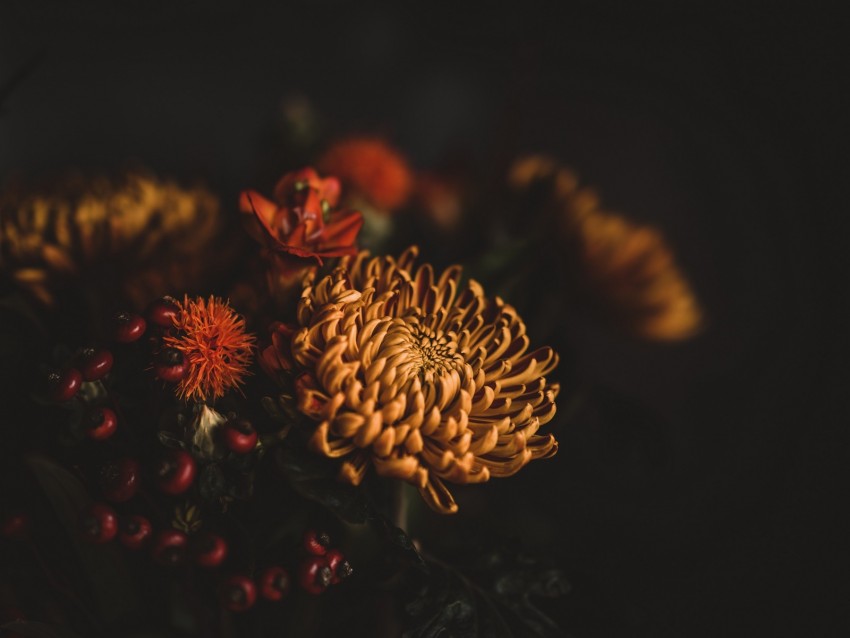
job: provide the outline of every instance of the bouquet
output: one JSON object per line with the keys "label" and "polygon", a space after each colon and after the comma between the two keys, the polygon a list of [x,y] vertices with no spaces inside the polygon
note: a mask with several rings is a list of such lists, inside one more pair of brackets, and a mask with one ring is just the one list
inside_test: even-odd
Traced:
{"label": "bouquet", "polygon": [[485,510],[507,518],[491,485],[557,461],[558,435],[583,395],[578,373],[556,351],[570,351],[557,327],[576,312],[642,339],[668,341],[688,338],[702,325],[699,304],[660,232],[603,209],[598,197],[554,158],[520,157],[496,179],[479,180],[471,169],[416,171],[402,154],[381,138],[337,139],[307,167],[287,172],[268,191],[246,189],[232,205],[204,186],[188,188],[141,171],[113,178],[74,175],[46,185],[9,185],[0,198],[0,253],[5,425],[0,598],[4,635],[57,636],[563,636],[556,621],[558,601],[571,590],[563,568],[535,552],[534,544],[477,526]]}

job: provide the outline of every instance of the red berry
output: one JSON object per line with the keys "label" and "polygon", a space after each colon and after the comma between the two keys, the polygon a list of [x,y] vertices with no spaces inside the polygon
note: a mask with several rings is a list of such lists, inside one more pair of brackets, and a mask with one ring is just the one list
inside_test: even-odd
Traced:
{"label": "red berry", "polygon": [[114,336],[117,341],[123,343],[130,343],[138,340],[146,332],[146,322],[141,316],[130,313],[123,312],[116,315],[114,322]]}
{"label": "red berry", "polygon": [[200,536],[195,543],[194,552],[195,563],[202,567],[216,567],[222,564],[226,558],[228,553],[228,547],[226,541],[219,535],[208,533]]}
{"label": "red berry", "polygon": [[223,582],[220,591],[220,599],[223,606],[229,610],[239,612],[244,611],[252,607],[256,600],[256,587],[253,581],[245,576],[237,575],[230,577]]}
{"label": "red berry", "polygon": [[238,454],[245,454],[255,449],[258,439],[258,434],[249,421],[243,419],[236,421],[231,421],[225,426],[223,434],[225,442],[229,449]]}
{"label": "red berry", "polygon": [[303,542],[303,546],[308,553],[318,556],[322,556],[326,554],[327,549],[330,544],[330,536],[325,532],[317,532],[314,530],[308,530],[304,535]]}
{"label": "red berry", "polygon": [[141,480],[139,463],[134,459],[125,457],[109,463],[102,467],[100,477],[104,497],[109,501],[117,503],[128,501],[135,495],[139,488]]}
{"label": "red berry", "polygon": [[19,511],[10,513],[4,518],[0,524],[0,535],[9,539],[20,539],[26,536],[31,526],[31,519],[29,513]]}
{"label": "red berry", "polygon": [[118,529],[117,514],[108,506],[101,503],[95,503],[85,512],[81,519],[83,537],[88,541],[101,544],[109,542],[116,536]]}
{"label": "red berry", "polygon": [[327,551],[325,558],[332,575],[331,580],[331,584],[337,584],[350,576],[353,572],[351,565],[345,558],[343,553],[337,549],[332,549]]}
{"label": "red berry", "polygon": [[182,352],[175,348],[164,348],[158,354],[154,363],[154,370],[157,376],[161,379],[168,382],[177,382],[183,379],[187,374],[189,370],[188,362]]}
{"label": "red berry", "polygon": [[84,423],[86,427],[85,434],[90,438],[94,440],[101,441],[110,438],[115,432],[117,428],[117,417],[114,411],[107,407],[95,407],[87,413]]}
{"label": "red berry", "polygon": [[76,395],[82,385],[83,379],[82,374],[76,369],[70,368],[60,372],[54,372],[48,375],[48,381],[50,397],[53,401],[62,402],[68,401]]}
{"label": "red berry", "polygon": [[310,594],[319,594],[326,590],[332,579],[332,574],[324,557],[314,556],[303,561],[299,568],[298,580],[301,587]]}
{"label": "red berry", "polygon": [[80,370],[85,381],[95,381],[103,378],[111,370],[114,360],[112,353],[108,350],[103,349],[99,350],[89,348],[84,350],[80,358]]}
{"label": "red berry", "polygon": [[146,310],[145,315],[149,323],[165,328],[170,328],[174,326],[174,321],[180,310],[178,303],[173,298],[166,296],[151,303]]}
{"label": "red berry", "polygon": [[196,464],[194,459],[188,452],[178,449],[169,449],[162,457],[156,469],[156,480],[159,487],[163,492],[174,495],[180,494],[189,489],[193,482],[196,474]]}
{"label": "red berry", "polygon": [[265,568],[258,580],[260,593],[266,600],[276,601],[280,600],[287,595],[291,588],[291,581],[288,573],[284,568],[277,566]]}
{"label": "red berry", "polygon": [[188,542],[188,538],[185,533],[175,529],[167,529],[158,533],[154,541],[154,545],[152,551],[152,556],[159,564],[172,566],[183,563],[186,557],[186,553]]}
{"label": "red berry", "polygon": [[148,519],[140,515],[132,515],[121,520],[119,528],[118,538],[122,545],[133,550],[139,550],[145,544],[152,534],[152,526]]}

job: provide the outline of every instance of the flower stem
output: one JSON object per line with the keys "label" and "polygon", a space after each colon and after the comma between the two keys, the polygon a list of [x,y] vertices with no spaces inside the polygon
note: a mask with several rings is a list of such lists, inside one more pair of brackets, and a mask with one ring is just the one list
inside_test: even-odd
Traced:
{"label": "flower stem", "polygon": [[393,492],[392,512],[392,521],[395,526],[407,532],[409,508],[409,503],[407,485],[402,481],[398,481]]}

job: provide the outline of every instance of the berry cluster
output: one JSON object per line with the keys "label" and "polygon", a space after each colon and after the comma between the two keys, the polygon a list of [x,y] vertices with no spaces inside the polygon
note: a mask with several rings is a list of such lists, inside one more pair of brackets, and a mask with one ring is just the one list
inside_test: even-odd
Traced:
{"label": "berry cluster", "polygon": [[[203,568],[216,568],[223,564],[228,555],[228,543],[221,535],[205,533],[190,536],[179,530],[171,528],[162,530],[155,534],[150,520],[138,514],[121,517],[105,503],[94,503],[81,518],[83,536],[90,542],[104,544],[116,539],[127,549],[135,551],[148,547],[152,557],[159,565],[176,566],[190,563]],[[308,529],[303,538],[303,555],[297,568],[297,582],[304,591],[317,596],[330,586],[338,584],[353,574],[353,569],[341,550],[330,547],[330,536],[326,533]],[[254,605],[258,594],[268,601],[280,601],[289,593],[291,586],[290,572],[279,564],[263,568],[254,580],[243,574],[230,575],[222,580],[219,590],[221,604],[232,611],[245,611]],[[23,518],[19,515],[4,523],[4,535],[8,526],[11,534],[17,534]]]}
{"label": "berry cluster", "polygon": [[[49,400],[72,410],[75,414],[76,431],[95,441],[104,441],[114,436],[121,423],[119,406],[112,394],[110,374],[116,362],[117,352],[104,347],[86,347],[69,357],[59,366],[48,370],[46,376],[46,395]],[[168,296],[151,303],[144,316],[127,312],[119,312],[113,319],[111,337],[117,348],[141,344],[141,348],[124,352],[139,372],[145,367],[153,372],[156,379],[173,388],[191,374],[198,374],[192,363],[181,350],[168,344],[179,340],[180,333],[177,329],[181,309],[177,301]],[[216,435],[217,441],[233,454],[246,455],[257,448],[260,437],[249,420],[237,418],[235,413]],[[191,459],[174,456],[160,460],[158,480],[161,489],[170,494],[180,494],[188,488],[195,474]],[[243,343],[251,344],[253,337],[243,337]],[[138,362],[140,351],[144,358],[144,365]],[[217,336],[213,333],[210,337],[214,344]],[[127,493],[127,498],[132,497],[133,491]],[[118,497],[108,500],[127,500]]]}
{"label": "berry cluster", "polygon": [[[330,547],[330,538],[327,533],[308,530],[304,535],[303,546],[304,554],[297,568],[297,583],[302,589],[310,594],[317,595],[323,593],[329,586],[338,584],[353,574],[353,569],[341,551]],[[230,611],[246,611],[255,604],[258,594],[266,600],[274,602],[280,601],[290,592],[292,584],[289,573],[284,567],[278,565],[267,567],[260,572],[255,580],[243,574],[232,575],[222,582],[219,592],[221,604]]]}
{"label": "berry cluster", "polygon": [[[118,418],[113,408],[99,404],[91,398],[101,396],[102,383],[108,376],[116,361],[113,352],[105,348],[86,347],[80,351],[62,366],[47,372],[47,395],[50,400],[59,403],[67,403],[77,398],[87,410],[82,422],[85,434],[96,441],[110,438],[117,430]],[[162,335],[171,329],[179,308],[173,298],[165,297],[152,303],[145,314],[146,319],[139,315],[127,312],[117,313],[113,318],[111,339],[119,345],[139,342],[147,333],[151,345],[159,345]],[[157,347],[153,368],[158,378],[167,382],[177,382],[188,373],[188,363],[178,350]]]}
{"label": "berry cluster", "polygon": [[[119,312],[113,317],[111,336],[114,342],[125,345],[140,342],[146,335],[153,354],[152,368],[157,378],[167,383],[178,384],[193,372],[192,365],[185,353],[190,347],[180,348],[181,338],[178,327],[190,324],[201,334],[189,335],[189,343],[208,357],[205,368],[194,372],[216,377],[217,383],[214,394],[218,396],[225,388],[238,386],[244,373],[244,360],[253,345],[253,337],[243,333],[244,325],[225,304],[212,298],[208,303],[186,300],[186,310],[172,297],[163,297],[150,304],[143,316],[128,312]],[[106,349],[86,348],[65,365],[48,373],[48,395],[51,400],[62,403],[70,401],[76,397],[86,382],[100,381],[111,371],[114,361],[113,353]],[[220,325],[209,331],[209,322],[219,321]],[[198,396],[205,397],[207,393],[201,388],[196,388]],[[185,318],[192,310],[195,314]],[[204,385],[196,380],[195,385]]]}
{"label": "berry cluster", "polygon": [[326,590],[328,586],[337,584],[348,577],[353,573],[352,567],[339,549],[330,547],[330,538],[327,533],[310,530],[304,535],[303,546],[308,556],[301,562],[299,569],[299,583],[307,591],[313,594],[319,594]]}
{"label": "berry cluster", "polygon": [[[296,558],[286,567],[274,562],[258,570],[240,570],[239,565],[254,564],[254,559],[243,560],[245,545],[226,515],[235,497],[229,489],[217,490],[216,476],[237,485],[240,477],[252,477],[265,448],[251,421],[232,412],[221,414],[212,407],[223,388],[238,388],[239,374],[226,379],[226,371],[245,372],[238,366],[253,338],[242,333],[242,324],[220,300],[179,302],[167,296],[152,303],[143,316],[126,312],[115,315],[112,327],[113,348],[85,348],[69,358],[64,366],[48,374],[48,398],[72,411],[81,441],[94,441],[84,452],[88,474],[75,459],[75,471],[100,497],[80,515],[80,538],[98,545],[116,542],[128,550],[150,556],[154,565],[222,571],[217,587],[219,604],[232,612],[251,609],[259,597],[271,601],[284,600],[295,582],[303,591],[316,596],[351,575],[353,568],[339,549],[331,547],[328,533],[307,530]],[[2,534],[10,538],[23,535],[30,524],[27,514],[16,513],[3,520]],[[142,407],[137,404],[123,412],[125,396],[141,388],[155,398]],[[217,384],[205,383],[204,373],[219,364]],[[159,430],[154,437],[147,424],[155,422]],[[221,332],[210,328],[217,321],[221,322]],[[169,521],[168,511],[176,512]]]}

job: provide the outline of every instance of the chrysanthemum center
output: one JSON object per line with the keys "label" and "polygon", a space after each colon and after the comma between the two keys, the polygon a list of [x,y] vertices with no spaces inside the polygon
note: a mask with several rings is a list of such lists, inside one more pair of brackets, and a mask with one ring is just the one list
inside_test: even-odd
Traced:
{"label": "chrysanthemum center", "polygon": [[388,364],[395,368],[397,378],[407,380],[417,376],[422,382],[429,383],[447,374],[452,370],[460,368],[463,364],[463,359],[457,352],[457,345],[454,339],[454,335],[432,330],[420,324],[416,320],[410,321],[398,319],[390,329],[383,343],[382,354],[388,357]]}
{"label": "chrysanthemum center", "polygon": [[454,360],[454,344],[449,342],[445,337],[430,336],[421,332],[417,334],[412,332],[411,349],[411,356],[421,371],[436,371],[449,368]]}

